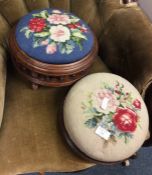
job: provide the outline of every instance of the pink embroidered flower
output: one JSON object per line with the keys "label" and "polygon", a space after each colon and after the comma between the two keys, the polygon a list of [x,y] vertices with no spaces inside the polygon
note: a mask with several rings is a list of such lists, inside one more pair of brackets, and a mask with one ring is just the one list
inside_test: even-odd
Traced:
{"label": "pink embroidered flower", "polygon": [[50,16],[46,19],[52,24],[61,24],[65,25],[70,23],[70,19],[68,15],[56,14],[51,14],[53,15],[48,15]]}
{"label": "pink embroidered flower", "polygon": [[30,20],[28,26],[31,31],[36,32],[42,32],[45,26],[46,26],[46,22],[45,19],[41,18],[34,18]]}
{"label": "pink embroidered flower", "polygon": [[60,25],[56,26],[52,26],[50,30],[51,35],[50,36],[51,39],[57,42],[64,42],[70,39],[70,32],[68,28],[64,26]]}
{"label": "pink embroidered flower", "polygon": [[53,44],[49,44],[46,48],[46,53],[49,54],[54,54],[57,50],[56,44],[52,43]]}
{"label": "pink embroidered flower", "polygon": [[43,46],[48,45],[49,41],[47,38],[46,40],[42,41],[41,44]]}
{"label": "pink embroidered flower", "polygon": [[119,130],[125,132],[134,132],[136,130],[137,124],[137,114],[135,112],[128,108],[124,109],[125,108],[118,108],[115,115],[114,114],[113,119],[114,123]]}
{"label": "pink embroidered flower", "polygon": [[93,101],[94,104],[92,105],[100,112],[104,112],[102,113],[108,114],[110,112],[115,112],[118,106],[119,106],[119,102],[114,94],[113,95],[111,91],[107,89],[102,89],[104,90],[100,90],[95,93]]}
{"label": "pink embroidered flower", "polygon": [[81,32],[86,32],[84,33],[88,32],[87,28],[83,27],[79,30],[81,30]]}
{"label": "pink embroidered flower", "polygon": [[135,101],[134,99],[133,105],[135,108],[140,109],[141,109],[141,103],[137,98]]}

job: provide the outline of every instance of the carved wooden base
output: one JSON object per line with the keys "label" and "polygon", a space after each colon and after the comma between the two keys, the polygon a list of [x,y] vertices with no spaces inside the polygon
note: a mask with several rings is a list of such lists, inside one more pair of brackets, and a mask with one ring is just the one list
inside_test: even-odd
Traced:
{"label": "carved wooden base", "polygon": [[32,87],[33,89],[37,89],[39,84],[40,85],[54,87],[58,87],[70,85],[83,77],[87,74],[92,64],[97,53],[97,48],[98,50],[96,38],[95,40],[94,38],[94,46],[89,54],[85,57],[79,61],[73,63],[67,64],[59,64],[61,65],[53,64],[49,64],[41,62],[31,58],[20,49],[16,41],[15,36],[15,27],[14,27],[11,32],[9,36],[9,45],[13,62],[15,66],[19,73],[25,77],[27,79],[32,82]]}

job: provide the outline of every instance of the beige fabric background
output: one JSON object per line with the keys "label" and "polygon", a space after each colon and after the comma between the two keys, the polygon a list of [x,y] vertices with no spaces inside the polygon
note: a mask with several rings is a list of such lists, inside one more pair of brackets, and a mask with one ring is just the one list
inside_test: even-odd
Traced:
{"label": "beige fabric background", "polygon": [[[70,137],[77,147],[84,153],[90,157],[96,160],[106,162],[112,162],[124,160],[128,158],[134,154],[143,144],[147,137],[149,125],[149,118],[147,109],[138,91],[127,81],[118,76],[111,74],[102,73],[93,74],[88,76],[82,79],[71,88],[65,100],[64,107],[64,119],[65,127]],[[141,128],[137,127],[136,131],[133,134],[133,138],[128,140],[127,145],[124,141],[124,139],[116,138],[116,142],[110,141],[106,141],[95,134],[96,128],[91,129],[85,126],[84,124],[87,119],[86,115],[82,109],[82,103],[86,103],[88,98],[88,94],[92,93],[100,89],[101,83],[105,82],[109,84],[109,86],[114,87],[117,80],[124,85],[123,92],[128,92],[132,94],[132,99],[137,99],[141,101],[141,111],[137,111],[140,118],[140,123]]]}

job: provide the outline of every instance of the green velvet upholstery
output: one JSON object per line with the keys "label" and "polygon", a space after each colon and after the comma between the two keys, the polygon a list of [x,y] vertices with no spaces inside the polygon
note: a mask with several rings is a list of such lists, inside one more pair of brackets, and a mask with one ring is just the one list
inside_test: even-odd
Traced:
{"label": "green velvet upholstery", "polygon": [[[127,9],[122,5],[120,5],[120,0],[66,0],[0,0],[0,49],[0,76],[1,80],[0,85],[0,120],[3,118],[2,126],[0,130],[0,175],[13,175],[20,173],[38,171],[42,172],[47,171],[77,171],[94,165],[81,159],[71,152],[62,140],[57,127],[57,111],[62,101],[67,89],[57,89],[41,88],[36,91],[31,90],[28,82],[23,81],[14,71],[14,67],[10,63],[10,56],[8,56],[8,71],[6,91],[6,97],[5,94],[5,88],[6,66],[5,64],[6,60],[3,51],[8,52],[7,45],[7,39],[10,28],[23,16],[29,12],[36,9],[49,8],[47,7],[58,8],[72,12],[89,24],[99,40],[100,35],[102,43],[104,43],[110,38],[105,48],[100,50],[104,59],[108,58],[105,54],[116,56],[110,58],[118,58],[118,60],[112,62],[106,61],[110,67],[117,66],[122,68],[123,62],[126,58],[126,55],[121,48],[127,48],[129,43],[126,41],[128,37],[127,33],[134,30],[135,41],[133,36],[130,40],[132,44],[132,51],[127,54],[131,59],[123,65],[128,65],[137,64],[131,61],[135,60],[138,60],[138,63],[137,69],[146,73],[145,76],[150,78],[152,74],[151,72],[152,68],[150,63],[152,58],[150,49],[143,47],[145,41],[149,47],[151,42],[151,32],[150,23],[140,9],[128,8]],[[138,79],[132,79],[132,83],[140,90],[141,90],[148,86],[147,81],[144,77],[140,76],[140,72],[136,72],[139,74]],[[105,72],[109,70],[98,57],[98,61],[94,64],[92,72]],[[135,51],[142,51],[142,60],[137,59],[138,55],[131,54]],[[144,41],[140,34],[148,32]],[[129,77],[137,77],[132,74],[132,69],[129,69]],[[128,27],[124,29],[123,24],[124,22],[128,24]],[[132,20],[135,16],[139,18],[136,22]],[[149,64],[148,73],[146,70],[147,63]],[[136,50],[136,43],[140,47]],[[127,14],[125,19],[123,14]],[[112,47],[114,43],[116,47]],[[5,99],[5,106],[3,107]],[[128,12],[131,12],[130,16]]]}

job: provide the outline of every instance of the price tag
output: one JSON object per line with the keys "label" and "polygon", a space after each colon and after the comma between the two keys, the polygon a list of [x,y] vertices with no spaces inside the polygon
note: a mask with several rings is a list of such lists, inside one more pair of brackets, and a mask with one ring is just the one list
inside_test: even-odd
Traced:
{"label": "price tag", "polygon": [[99,125],[95,132],[97,135],[106,140],[109,140],[111,133],[102,127],[100,126]]}

